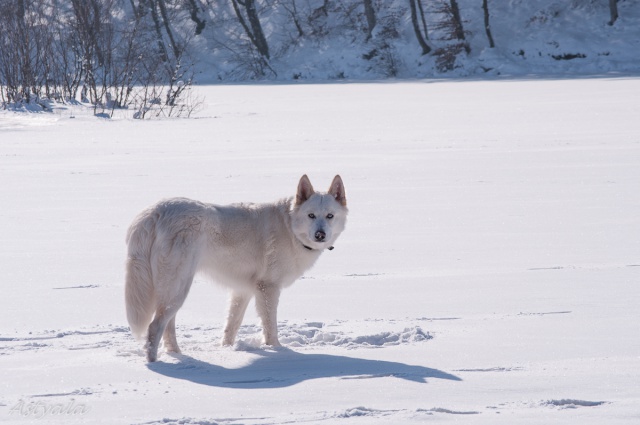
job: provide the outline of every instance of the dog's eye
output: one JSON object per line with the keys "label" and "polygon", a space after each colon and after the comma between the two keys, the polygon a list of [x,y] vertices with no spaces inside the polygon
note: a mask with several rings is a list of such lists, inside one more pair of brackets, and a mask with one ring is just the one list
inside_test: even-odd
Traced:
{"label": "dog's eye", "polygon": [[333,214],[329,214],[325,217],[328,219],[330,219],[334,218],[334,215]]}
{"label": "dog's eye", "polygon": [[309,213],[308,216],[309,218],[314,219],[316,218],[315,214],[311,213]]}

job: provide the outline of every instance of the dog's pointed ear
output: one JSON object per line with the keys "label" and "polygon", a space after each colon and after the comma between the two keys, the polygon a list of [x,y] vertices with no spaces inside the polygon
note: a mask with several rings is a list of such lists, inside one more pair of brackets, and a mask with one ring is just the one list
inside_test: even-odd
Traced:
{"label": "dog's pointed ear", "polygon": [[296,205],[300,205],[310,198],[315,192],[313,187],[307,175],[306,174],[301,177],[299,182],[296,197]]}
{"label": "dog's pointed ear", "polygon": [[341,205],[346,206],[347,202],[346,201],[346,197],[344,185],[342,180],[340,176],[336,175],[333,180],[329,189],[328,193],[334,197]]}

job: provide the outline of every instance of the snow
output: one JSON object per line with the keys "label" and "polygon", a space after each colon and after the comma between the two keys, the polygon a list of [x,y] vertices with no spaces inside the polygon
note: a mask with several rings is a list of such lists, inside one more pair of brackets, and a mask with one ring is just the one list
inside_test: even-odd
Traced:
{"label": "snow", "polygon": [[[640,200],[637,189],[640,175],[639,78],[600,78],[568,79],[549,78],[484,81],[425,81],[370,83],[206,86],[198,88],[209,103],[194,119],[139,121],[117,115],[108,121],[77,107],[39,114],[0,111],[0,259],[3,291],[0,319],[0,420],[9,423],[253,424],[311,423],[334,424],[386,424],[430,422],[612,424],[635,423],[640,415],[640,285]],[[184,196],[211,202],[268,201],[291,195],[304,172],[318,188],[326,186],[337,172],[345,181],[350,214],[346,231],[310,272],[283,293],[278,316],[283,349],[259,346],[260,327],[255,312],[249,311],[235,348],[219,347],[226,302],[226,290],[199,278],[177,318],[181,357],[161,352],[159,362],[147,365],[139,342],[131,338],[124,313],[123,286],[126,229],[137,212],[163,197]]]}

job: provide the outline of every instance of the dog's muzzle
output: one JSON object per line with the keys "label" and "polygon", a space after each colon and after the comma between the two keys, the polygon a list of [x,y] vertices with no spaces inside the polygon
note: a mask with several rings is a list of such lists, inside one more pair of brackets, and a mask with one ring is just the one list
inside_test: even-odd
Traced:
{"label": "dog's muzzle", "polygon": [[326,237],[326,233],[324,231],[320,230],[319,230],[315,232],[315,238],[317,242],[322,242],[324,241]]}

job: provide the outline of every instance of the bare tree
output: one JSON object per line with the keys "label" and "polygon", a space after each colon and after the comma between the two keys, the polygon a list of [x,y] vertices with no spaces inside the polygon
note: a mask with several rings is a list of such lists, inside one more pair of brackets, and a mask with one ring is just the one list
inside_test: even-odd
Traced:
{"label": "bare tree", "polygon": [[495,46],[491,30],[490,23],[490,15],[488,5],[488,0],[483,0],[483,5],[482,3],[484,18],[484,24],[486,33],[489,43],[490,48],[494,48]]}
{"label": "bare tree", "polygon": [[102,47],[106,47],[102,38],[103,15],[110,15],[111,9],[104,10],[105,5],[97,0],[71,0],[73,15],[71,22],[74,30],[75,42],[79,47],[80,58],[84,79],[83,93],[92,104],[96,105],[101,101],[104,94],[106,72],[97,74],[108,69],[110,64],[106,60]]}
{"label": "bare tree", "polygon": [[298,11],[296,5],[296,0],[289,0],[287,1],[283,1],[282,4],[283,8],[288,12],[295,26],[298,33],[298,37],[305,37],[305,32],[303,28],[298,15]]}
{"label": "bare tree", "polygon": [[469,54],[470,50],[468,43],[466,43],[465,37],[464,30],[461,17],[457,0],[450,0],[450,7],[454,25],[454,31],[455,37],[463,43],[465,51]]}
{"label": "bare tree", "polygon": [[618,15],[617,0],[609,0],[609,5],[611,18],[609,22],[608,21],[608,25],[613,25],[617,19]]}
{"label": "bare tree", "polygon": [[418,9],[419,15],[421,19],[422,27],[423,25],[424,36],[426,40],[429,40],[428,30],[425,18],[422,2],[421,0],[416,1]]}
{"label": "bare tree", "polygon": [[195,35],[200,35],[204,29],[207,22],[199,16],[200,10],[197,5],[196,0],[185,0],[187,9],[189,10],[191,20],[196,24],[195,31]]}
{"label": "bare tree", "polygon": [[439,16],[433,26],[435,30],[440,34],[439,38],[443,43],[435,50],[434,54],[436,57],[436,69],[442,72],[449,71],[455,69],[458,55],[463,51],[469,53],[470,49],[465,39],[465,33],[463,28],[457,1],[455,0],[439,0],[433,9]]}
{"label": "bare tree", "polygon": [[[244,29],[247,35],[262,57],[268,60],[270,58],[269,47],[262,28],[255,5],[255,0],[232,0],[232,4],[237,17],[241,25]],[[244,12],[246,15],[246,20],[240,7],[243,6]],[[249,24],[246,23],[248,19]]]}
{"label": "bare tree", "polygon": [[24,49],[21,45],[24,40],[20,33],[20,27],[25,25],[19,21],[24,21],[24,2],[5,2],[0,4],[0,32],[3,36],[0,39],[0,78],[1,84],[3,105],[15,102],[22,98],[25,94],[22,89],[21,84],[23,79],[21,75],[23,70],[22,63],[19,56],[19,51]]}
{"label": "bare tree", "polygon": [[139,20],[146,16],[148,12],[150,12],[157,39],[156,41],[158,49],[163,61],[169,61],[169,52],[166,46],[164,33],[169,41],[172,50],[175,58],[179,55],[180,48],[176,43],[167,14],[166,6],[163,0],[139,0],[137,8],[132,0],[131,1],[132,6],[136,12],[136,17]]}
{"label": "bare tree", "polygon": [[20,0],[5,0],[0,3],[0,62],[0,88],[5,103],[14,103],[18,102],[29,103],[35,102],[45,106],[40,100],[44,97],[54,96],[57,87],[50,77],[53,70],[54,58],[51,53],[52,36],[46,24],[47,17],[46,13],[50,5],[48,1]]}
{"label": "bare tree", "polygon": [[[423,35],[419,25],[418,14],[418,6],[415,4],[420,2],[420,0],[409,0],[411,15],[411,19],[413,28],[417,39],[422,49],[422,56],[430,53],[432,49],[431,48],[426,41],[428,38],[427,34]],[[422,11],[422,7],[420,6],[421,13],[423,22],[424,22],[424,17]],[[425,25],[424,25],[426,30],[426,23]]]}
{"label": "bare tree", "polygon": [[373,6],[372,0],[363,0],[364,3],[365,15],[367,22],[367,35],[366,39],[369,40],[372,36],[372,32],[376,25],[376,14],[375,10]]}
{"label": "bare tree", "polygon": [[[193,75],[191,65],[185,55],[188,39],[176,37],[170,25],[176,11],[185,11],[186,5],[180,1],[149,0],[23,0],[1,0],[0,6],[0,98],[4,106],[11,104],[37,103],[47,108],[47,100],[74,101],[77,96],[94,106],[94,113],[128,107],[138,103],[143,93],[152,93],[155,97],[147,96],[150,108],[169,116],[190,114],[194,109],[188,104],[196,99],[190,92]],[[158,42],[159,49],[148,48]]]}
{"label": "bare tree", "polygon": [[171,26],[169,17],[167,12],[167,8],[164,0],[149,0],[153,6],[157,5],[158,9],[159,9],[167,36],[169,39],[175,58],[181,57],[181,49],[176,42]]}

